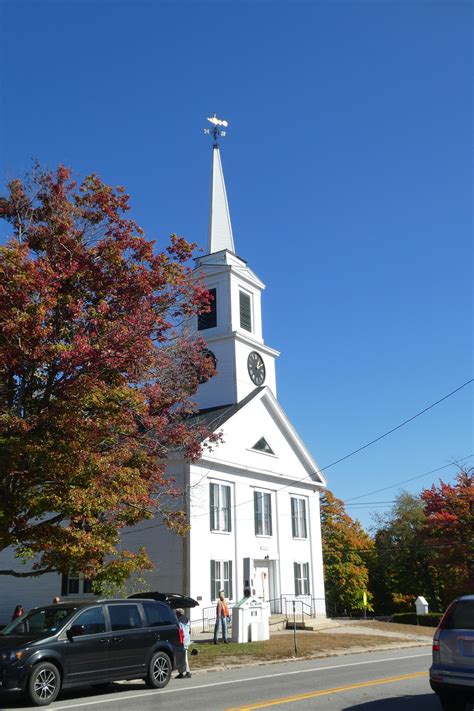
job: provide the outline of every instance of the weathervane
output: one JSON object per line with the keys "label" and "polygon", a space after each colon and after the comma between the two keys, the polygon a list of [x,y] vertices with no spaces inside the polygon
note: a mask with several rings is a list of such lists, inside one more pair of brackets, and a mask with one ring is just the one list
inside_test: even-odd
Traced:
{"label": "weathervane", "polygon": [[207,128],[204,129],[204,133],[208,135],[212,134],[214,141],[214,147],[218,147],[218,137],[220,136],[224,137],[227,132],[218,127],[222,127],[227,128],[228,124],[227,120],[222,120],[217,118],[216,114],[212,117],[208,117],[207,120],[213,125],[213,129]]}

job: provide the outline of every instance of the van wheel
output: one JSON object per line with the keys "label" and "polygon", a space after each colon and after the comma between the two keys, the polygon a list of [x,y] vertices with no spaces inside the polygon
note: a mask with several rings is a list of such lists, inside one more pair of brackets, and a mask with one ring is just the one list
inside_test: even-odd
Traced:
{"label": "van wheel", "polygon": [[453,694],[441,694],[439,698],[443,711],[464,711],[467,702],[465,698],[461,696]]}
{"label": "van wheel", "polygon": [[33,667],[28,680],[26,691],[29,700],[36,706],[46,706],[53,702],[57,697],[61,687],[61,679],[59,671],[56,666],[48,662],[42,662]]}
{"label": "van wheel", "polygon": [[161,651],[154,654],[151,659],[148,666],[148,673],[145,682],[149,688],[164,688],[168,683],[171,677],[172,669],[171,661],[168,655],[164,652]]}

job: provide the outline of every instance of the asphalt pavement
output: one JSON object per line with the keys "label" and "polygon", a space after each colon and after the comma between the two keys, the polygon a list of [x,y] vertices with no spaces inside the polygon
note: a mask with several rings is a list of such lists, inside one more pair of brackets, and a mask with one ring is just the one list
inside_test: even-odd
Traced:
{"label": "asphalt pavement", "polygon": [[[53,711],[73,709],[88,711],[155,711],[160,708],[169,711],[251,711],[270,708],[286,711],[301,711],[311,709],[324,711],[440,711],[438,700],[429,687],[427,674],[431,659],[430,644],[415,648],[354,654],[315,660],[291,661],[234,668],[218,671],[199,671],[194,673],[191,679],[173,679],[165,689],[157,691],[148,690],[142,682],[116,683],[106,692],[100,694],[90,689],[66,691],[49,708]],[[0,699],[1,711],[10,711],[27,708],[27,703],[11,694]]]}

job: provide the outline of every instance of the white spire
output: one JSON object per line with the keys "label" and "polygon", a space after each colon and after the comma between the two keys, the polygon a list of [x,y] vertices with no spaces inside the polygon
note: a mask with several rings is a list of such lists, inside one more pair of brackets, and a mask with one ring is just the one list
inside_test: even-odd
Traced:
{"label": "white spire", "polygon": [[235,253],[232,229],[228,204],[223,173],[219,147],[216,140],[213,147],[213,158],[210,211],[209,216],[208,247],[208,253],[214,253],[226,249]]}

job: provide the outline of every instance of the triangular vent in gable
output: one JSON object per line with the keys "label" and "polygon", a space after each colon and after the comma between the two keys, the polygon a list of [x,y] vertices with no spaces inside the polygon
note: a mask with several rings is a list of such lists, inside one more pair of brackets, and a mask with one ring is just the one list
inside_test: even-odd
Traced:
{"label": "triangular vent in gable", "polygon": [[264,437],[262,437],[253,445],[252,449],[263,452],[271,454],[275,454]]}

